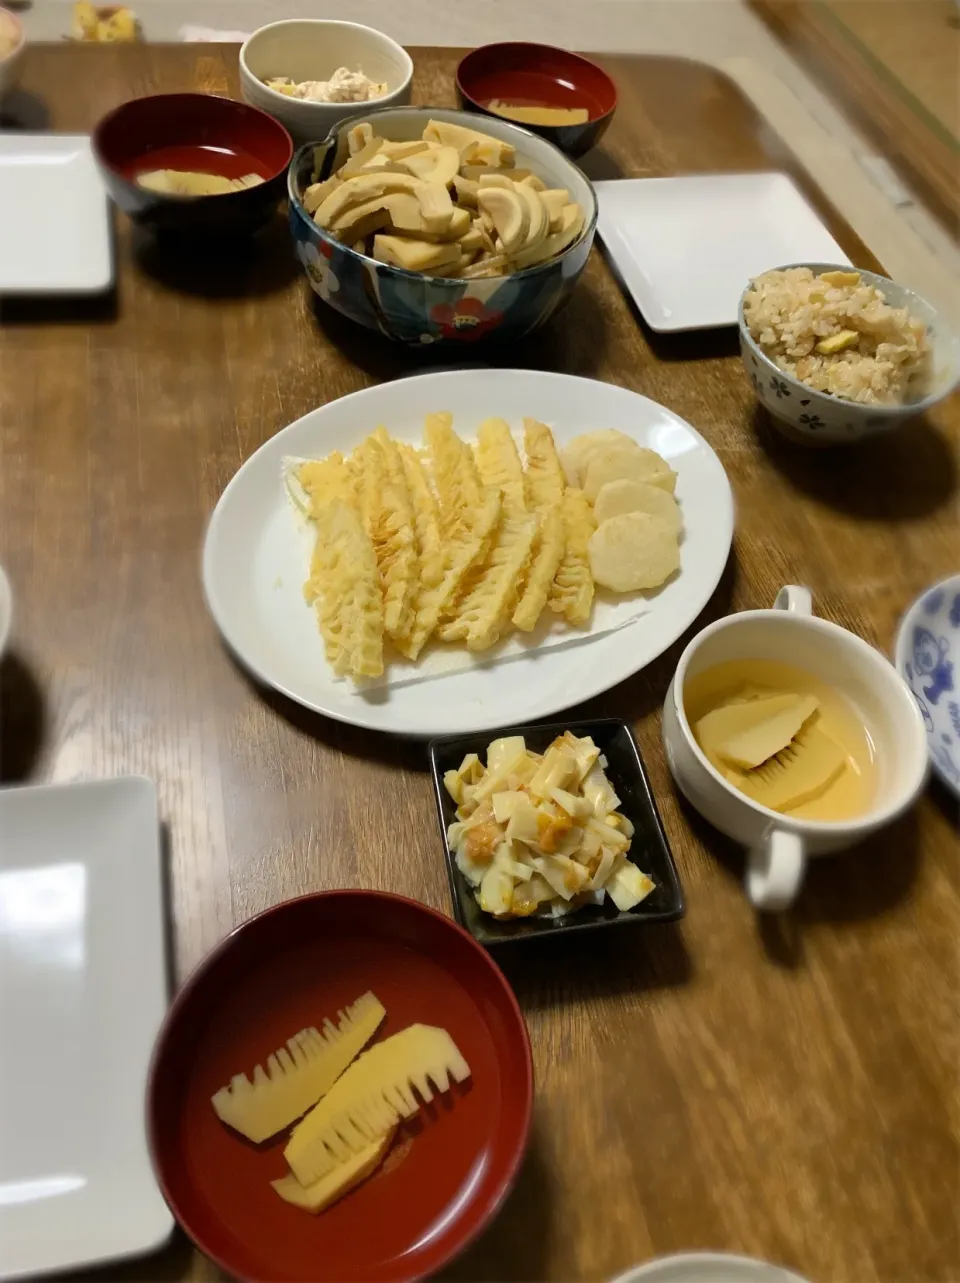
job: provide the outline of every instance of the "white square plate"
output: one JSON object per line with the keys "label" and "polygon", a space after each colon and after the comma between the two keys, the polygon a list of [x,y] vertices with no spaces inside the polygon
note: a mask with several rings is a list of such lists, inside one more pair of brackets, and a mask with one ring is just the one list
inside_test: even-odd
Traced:
{"label": "white square plate", "polygon": [[152,1044],[166,1007],[162,895],[156,791],[151,780],[134,777],[106,781],[0,790],[0,1280],[143,1253],[163,1244],[173,1222],[151,1172],[145,1125],[145,1083]]}
{"label": "white square plate", "polygon": [[598,230],[615,269],[650,327],[658,333],[736,325],[739,299],[750,278],[766,270],[801,261],[848,264],[849,260],[792,181],[781,172],[605,181],[595,183],[599,206]]}
{"label": "white square plate", "polygon": [[112,284],[113,274],[108,198],[92,153],[89,137],[78,135],[33,134],[0,132],[0,294],[78,294],[103,292]]}

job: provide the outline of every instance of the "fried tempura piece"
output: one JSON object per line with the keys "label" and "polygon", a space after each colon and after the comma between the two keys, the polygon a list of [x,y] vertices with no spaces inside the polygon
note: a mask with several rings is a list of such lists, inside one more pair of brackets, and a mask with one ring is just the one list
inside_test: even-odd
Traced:
{"label": "fried tempura piece", "polygon": [[540,523],[528,575],[511,621],[522,631],[531,631],[535,626],[546,604],[549,593],[566,548],[566,536],[561,510],[565,481],[552,433],[546,425],[527,417],[524,421],[524,442],[527,464],[524,476],[525,495],[528,506],[540,515]]}
{"label": "fried tempura piece", "polygon": [[315,607],[328,661],[336,673],[355,677],[379,677],[383,671],[383,619],[376,558],[372,544],[355,509],[335,498],[316,513],[317,538],[312,559],[310,576],[304,588],[305,596]]}
{"label": "fried tempura piece", "polygon": [[526,457],[526,469],[524,477],[527,503],[532,510],[543,511],[562,500],[566,483],[552,433],[546,425],[530,418],[524,418],[524,446]]}
{"label": "fried tempura piece", "polygon": [[518,603],[512,617],[513,624],[522,631],[529,632],[534,628],[545,606],[566,549],[566,539],[561,503],[557,502],[542,513],[529,571]]}
{"label": "fried tempura piece", "polygon": [[414,623],[414,604],[418,575],[416,542],[408,493],[401,468],[402,490],[398,490],[391,477],[387,454],[380,442],[371,435],[354,453],[353,459],[359,470],[360,511],[364,526],[375,551],[382,597],[384,630],[393,641],[401,641],[407,637]]}
{"label": "fried tempura piece", "polygon": [[588,544],[594,529],[591,507],[583,491],[569,487],[565,490],[561,506],[564,525],[566,548],[549,594],[548,604],[552,610],[563,615],[571,624],[582,625],[588,622],[594,595],[594,585],[588,558]]}
{"label": "fried tempura piece", "polygon": [[500,521],[501,499],[499,490],[489,489],[484,494],[481,506],[465,518],[451,537],[447,547],[446,567],[441,583],[433,588],[422,591],[417,606],[415,623],[409,637],[397,646],[408,659],[415,660],[437,626],[441,616],[455,600],[464,578],[475,564],[485,559]]}
{"label": "fried tempura piece", "polygon": [[438,634],[443,641],[464,640],[469,650],[484,650],[496,643],[509,621],[517,594],[517,585],[522,582],[530,562],[538,525],[536,517],[528,515],[520,517],[502,517],[487,560],[474,572],[475,580],[468,591],[457,603],[453,618],[439,628]]}
{"label": "fried tempura piece", "polygon": [[510,429],[502,419],[489,419],[482,423],[478,431],[478,442],[475,452],[479,472],[484,485],[499,487],[503,494],[502,510],[505,518],[509,519],[523,516],[527,509],[524,491],[524,477],[522,464]]}
{"label": "fried tempura piece", "polygon": [[336,498],[355,507],[358,501],[357,478],[356,469],[336,450],[325,459],[306,461],[296,471],[296,477],[311,502],[312,516]]}
{"label": "fried tempura piece", "polygon": [[414,447],[405,443],[398,443],[397,447],[404,471],[413,509],[414,525],[417,538],[420,563],[420,579],[422,588],[433,588],[442,581],[444,570],[444,554],[438,505],[429,483],[420,455]]}
{"label": "fried tempura piece", "polygon": [[445,537],[453,537],[463,517],[475,511],[482,504],[483,488],[471,449],[453,432],[451,415],[447,413],[427,415],[425,432],[435,488],[438,496],[442,530]]}

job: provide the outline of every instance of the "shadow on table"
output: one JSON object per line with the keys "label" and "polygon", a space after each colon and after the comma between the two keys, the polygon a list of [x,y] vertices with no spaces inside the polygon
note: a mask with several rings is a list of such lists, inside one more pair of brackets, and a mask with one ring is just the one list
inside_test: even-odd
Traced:
{"label": "shadow on table", "polygon": [[480,1238],[453,1263],[434,1277],[435,1283],[487,1283],[494,1278],[499,1283],[513,1283],[545,1277],[550,1236],[551,1209],[554,1203],[552,1174],[544,1158],[537,1117],[535,1112],[529,1145],[515,1185],[493,1222]]}
{"label": "shadow on table", "polygon": [[141,270],[169,290],[188,295],[218,299],[260,297],[282,291],[302,272],[294,256],[286,216],[278,212],[267,226],[254,237],[233,240],[197,242],[174,235],[154,237],[143,229],[134,227],[131,232],[133,252]]}
{"label": "shadow on table", "polygon": [[271,688],[261,685],[230,656],[236,670],[265,704],[299,732],[347,755],[377,762],[412,772],[426,772],[429,768],[426,739],[407,738],[342,723],[306,708]]}
{"label": "shadow on table", "polygon": [[751,425],[757,440],[772,464],[802,493],[853,517],[867,520],[908,521],[934,513],[955,499],[957,488],[957,467],[944,435],[924,416],[889,432],[849,445],[814,449],[790,441],[781,434],[764,408],[755,406]]}
{"label": "shadow on table", "polygon": [[49,113],[45,103],[34,95],[21,89],[14,89],[0,99],[0,131],[19,130],[30,132],[41,132],[49,128]]}
{"label": "shadow on table", "polygon": [[585,176],[593,182],[624,178],[623,171],[618,161],[601,147],[592,150],[576,162]]}
{"label": "shadow on table", "polygon": [[45,701],[40,687],[26,663],[13,652],[8,652],[0,662],[0,783],[7,784],[21,783],[28,780],[42,748],[46,721]]}
{"label": "shadow on table", "polygon": [[[462,342],[426,344],[419,348],[401,344],[363,327],[316,298],[314,308],[317,324],[324,335],[351,363],[381,381],[465,366],[487,368],[527,368],[592,377],[599,371],[605,346],[606,317],[589,283],[582,277],[565,306],[540,329],[521,340],[497,342],[495,335],[478,343],[465,336]],[[489,414],[497,413],[495,388],[491,388]]]}
{"label": "shadow on table", "polygon": [[[770,960],[790,969],[802,965],[805,928],[816,923],[854,923],[881,916],[895,908],[908,894],[919,870],[920,854],[918,825],[915,811],[910,811],[891,825],[850,849],[809,860],[803,884],[794,905],[782,913],[757,913],[757,933]],[[745,866],[744,848],[715,829],[678,793],[678,804],[690,829],[728,875],[742,886]]]}
{"label": "shadow on table", "polygon": [[626,993],[634,994],[649,989],[677,987],[691,981],[694,969],[682,935],[682,923],[652,923],[645,925],[621,925],[605,930],[538,938],[533,944],[520,941],[498,944],[493,956],[507,977],[523,1010],[529,1011]]}
{"label": "shadow on table", "polygon": [[180,1227],[175,1227],[171,1238],[161,1250],[146,1257],[113,1265],[102,1265],[69,1273],[69,1283],[166,1283],[175,1279],[202,1278],[203,1283],[233,1283],[232,1277],[221,1270],[210,1259],[202,1258],[202,1273],[194,1265],[195,1248]]}
{"label": "shadow on table", "polygon": [[0,328],[4,325],[106,325],[116,321],[118,314],[118,297],[115,284],[102,294],[74,296],[45,295],[28,296],[6,295],[0,301]]}

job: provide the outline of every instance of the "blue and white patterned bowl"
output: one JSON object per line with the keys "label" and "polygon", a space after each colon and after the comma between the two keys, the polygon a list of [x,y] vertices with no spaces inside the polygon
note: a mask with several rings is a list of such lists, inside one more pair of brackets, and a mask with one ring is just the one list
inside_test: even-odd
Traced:
{"label": "blue and white patterned bowl", "polygon": [[903,617],[896,640],[895,665],[914,694],[923,717],[932,765],[950,789],[960,796],[960,573],[929,589],[918,598]]}
{"label": "blue and white patterned bowl", "polygon": [[[568,297],[589,256],[596,228],[597,204],[593,187],[580,170],[549,142],[505,120],[445,109],[389,108],[361,113],[341,123],[324,141],[305,145],[295,155],[289,171],[290,225],[296,249],[313,290],[325,303],[364,326],[413,346],[487,339],[515,340],[541,326]],[[429,119],[460,123],[507,141],[517,149],[517,165],[532,169],[552,188],[565,188],[586,212],[582,236],[564,252],[547,263],[504,277],[470,280],[447,279],[406,271],[359,254],[321,230],[303,207],[300,199],[315,174],[323,178],[346,159],[346,132],[361,120],[370,120],[376,132],[392,140],[419,140]]]}
{"label": "blue and white patterned bowl", "polygon": [[738,312],[741,357],[757,396],[777,425],[789,438],[811,445],[850,443],[894,428],[929,409],[949,395],[960,383],[960,340],[932,306],[914,292],[878,274],[845,265],[821,263],[795,263],[768,270],[786,270],[791,267],[808,267],[816,273],[831,270],[857,270],[865,282],[881,290],[890,306],[907,308],[927,325],[933,348],[933,369],[928,396],[902,405],[884,406],[860,404],[814,390],[782,370],[766,356],[752,338],[744,318],[744,301],[752,286],[749,282],[741,296]]}

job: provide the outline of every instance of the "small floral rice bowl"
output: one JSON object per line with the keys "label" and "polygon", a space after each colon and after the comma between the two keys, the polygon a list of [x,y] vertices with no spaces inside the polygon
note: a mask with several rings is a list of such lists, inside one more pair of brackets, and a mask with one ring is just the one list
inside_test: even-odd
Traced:
{"label": "small floral rice bowl", "polygon": [[826,272],[857,273],[863,285],[879,291],[888,307],[907,310],[917,340],[906,371],[916,371],[916,376],[906,382],[906,399],[896,403],[854,400],[812,387],[782,366],[796,367],[800,363],[781,359],[779,364],[754,340],[749,322],[749,300],[754,294],[754,281],[749,282],[741,297],[738,315],[741,356],[748,376],[759,399],[781,431],[790,438],[810,445],[848,443],[888,430],[920,415],[946,397],[960,383],[960,342],[931,305],[910,290],[878,274],[846,265],[810,263],[787,265],[770,271],[785,272],[802,267],[817,275]]}

